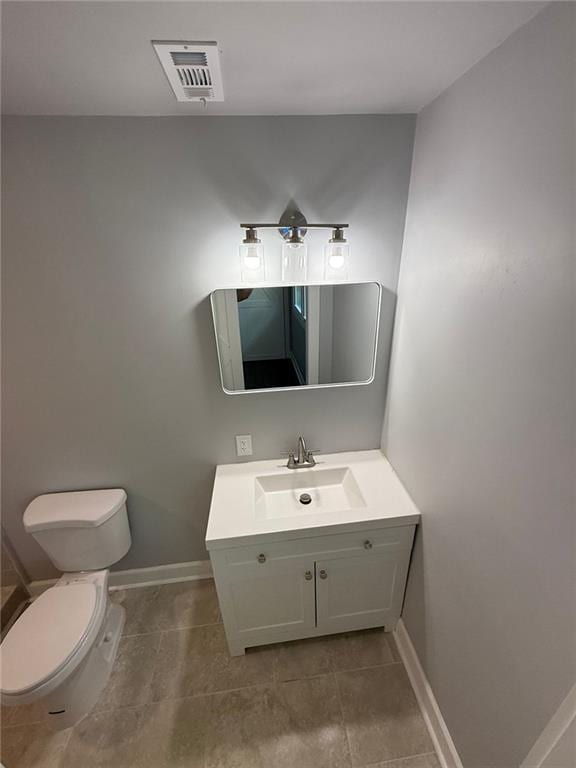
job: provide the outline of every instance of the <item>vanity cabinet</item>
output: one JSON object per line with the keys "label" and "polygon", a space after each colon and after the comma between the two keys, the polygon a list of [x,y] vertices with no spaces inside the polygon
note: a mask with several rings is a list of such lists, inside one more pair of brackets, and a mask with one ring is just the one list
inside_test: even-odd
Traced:
{"label": "vanity cabinet", "polygon": [[275,540],[273,534],[268,538],[259,536],[257,542],[210,551],[210,555],[229,647],[232,655],[242,655],[247,647],[373,627],[394,628],[400,615],[414,534],[415,525],[400,525],[357,530],[345,530],[341,533]]}

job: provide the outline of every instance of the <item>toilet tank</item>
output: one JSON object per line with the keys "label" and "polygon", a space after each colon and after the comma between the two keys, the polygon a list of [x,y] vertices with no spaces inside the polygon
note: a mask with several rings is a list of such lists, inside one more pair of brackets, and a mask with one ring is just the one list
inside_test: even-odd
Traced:
{"label": "toilet tank", "polygon": [[34,537],[56,567],[62,571],[87,571],[107,568],[121,559],[128,551],[131,545],[131,539],[126,506],[127,495],[122,488],[45,494],[34,499],[25,510],[23,520],[25,529]]}

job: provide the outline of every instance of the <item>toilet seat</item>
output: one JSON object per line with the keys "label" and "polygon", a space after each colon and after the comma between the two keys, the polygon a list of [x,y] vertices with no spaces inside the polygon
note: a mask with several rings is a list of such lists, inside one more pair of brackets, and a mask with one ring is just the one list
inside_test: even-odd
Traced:
{"label": "toilet seat", "polygon": [[41,693],[45,695],[55,688],[63,678],[68,677],[82,661],[92,646],[102,625],[106,610],[106,592],[97,581],[80,578],[59,583],[39,596],[15,623],[6,636],[0,647],[0,690],[3,703],[23,703]]}

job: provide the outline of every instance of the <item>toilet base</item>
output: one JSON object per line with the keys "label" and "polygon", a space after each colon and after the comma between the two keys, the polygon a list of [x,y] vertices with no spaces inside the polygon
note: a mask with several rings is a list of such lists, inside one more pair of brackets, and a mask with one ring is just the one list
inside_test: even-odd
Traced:
{"label": "toilet base", "polygon": [[91,650],[73,675],[58,688],[38,702],[45,708],[49,725],[55,730],[61,730],[75,725],[91,711],[108,682],[116,656],[125,618],[125,611],[123,607],[110,603],[102,628]]}

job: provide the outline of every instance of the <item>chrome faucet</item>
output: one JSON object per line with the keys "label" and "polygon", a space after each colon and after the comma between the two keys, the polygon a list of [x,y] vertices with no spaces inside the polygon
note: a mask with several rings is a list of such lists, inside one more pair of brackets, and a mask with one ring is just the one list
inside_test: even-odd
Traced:
{"label": "chrome faucet", "polygon": [[297,459],[296,456],[296,452],[293,451],[288,453],[288,457],[287,468],[292,469],[297,469],[303,467],[311,467],[315,466],[316,462],[313,455],[313,451],[308,449],[307,448],[305,440],[302,436],[299,436],[298,440]]}

